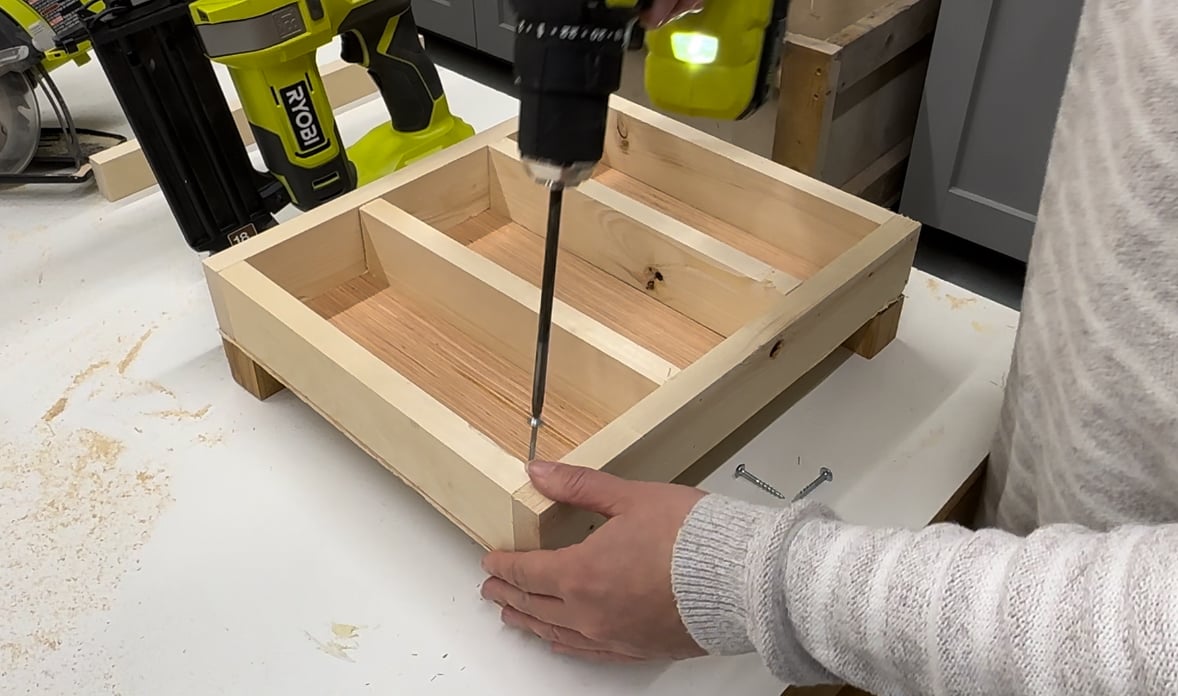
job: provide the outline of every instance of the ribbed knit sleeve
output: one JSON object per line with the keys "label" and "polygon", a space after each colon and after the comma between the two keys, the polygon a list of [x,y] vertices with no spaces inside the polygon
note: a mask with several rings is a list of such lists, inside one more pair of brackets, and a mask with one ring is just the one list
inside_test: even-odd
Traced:
{"label": "ribbed knit sleeve", "polygon": [[1101,533],[1067,525],[1048,526],[1023,537],[996,530],[971,531],[945,523],[917,531],[870,528],[843,523],[813,504],[779,511],[711,495],[694,508],[680,534],[673,560],[674,589],[684,621],[694,638],[713,655],[756,650],[776,676],[791,684],[849,683],[875,694],[1178,694],[1178,526],[1128,526]]}
{"label": "ribbed knit sleeve", "polygon": [[760,508],[714,495],[705,497],[689,516],[677,540],[672,565],[674,590],[684,622],[697,641],[712,654],[755,650],[783,681],[802,684],[848,682],[879,696],[894,694],[1178,694],[1178,288],[1178,3],[1173,0],[1085,0],[1038,212],[1020,323],[1003,407],[987,470],[982,532],[942,523],[919,530],[868,528],[843,522],[819,507]]}

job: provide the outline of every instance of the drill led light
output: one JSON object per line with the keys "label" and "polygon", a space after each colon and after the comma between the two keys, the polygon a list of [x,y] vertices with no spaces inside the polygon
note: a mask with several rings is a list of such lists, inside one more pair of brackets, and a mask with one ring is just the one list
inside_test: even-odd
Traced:
{"label": "drill led light", "polygon": [[683,62],[693,64],[708,64],[714,62],[717,56],[719,42],[717,37],[695,32],[681,32],[671,35],[671,43],[672,51],[676,59]]}

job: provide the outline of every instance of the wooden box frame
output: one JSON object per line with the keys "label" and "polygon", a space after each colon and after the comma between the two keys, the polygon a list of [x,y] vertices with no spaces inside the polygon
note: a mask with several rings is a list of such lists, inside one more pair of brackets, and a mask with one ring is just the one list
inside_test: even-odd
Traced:
{"label": "wooden box frame", "polygon": [[784,55],[772,159],[873,202],[890,207],[900,199],[922,98],[941,0],[795,0],[790,34]]}
{"label": "wooden box frame", "polygon": [[[894,336],[919,230],[919,224],[617,97],[612,101],[605,158],[590,182],[566,192],[549,374],[548,423],[541,431],[541,455],[635,479],[671,481],[829,354],[845,344],[870,357]],[[286,386],[488,549],[552,548],[580,540],[599,520],[545,499],[529,483],[525,469],[527,421],[546,192],[523,175],[511,120],[205,260],[207,280],[232,371],[239,383],[262,399]]]}

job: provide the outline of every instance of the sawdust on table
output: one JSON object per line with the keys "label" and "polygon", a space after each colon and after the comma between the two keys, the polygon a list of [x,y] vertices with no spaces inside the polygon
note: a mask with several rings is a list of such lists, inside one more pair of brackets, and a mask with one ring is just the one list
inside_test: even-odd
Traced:
{"label": "sawdust on table", "polygon": [[309,632],[304,632],[307,638],[316,645],[317,649],[333,657],[349,662],[356,662],[348,652],[358,648],[359,630],[361,626],[339,623],[332,623],[331,628],[331,636],[327,641],[322,641],[316,638]]}
{"label": "sawdust on table", "polygon": [[966,306],[977,302],[977,298],[971,297],[959,297],[946,293],[944,298],[949,302],[951,310],[959,310]]}
{"label": "sawdust on table", "polygon": [[225,434],[222,430],[210,433],[202,433],[198,435],[196,439],[197,443],[211,447],[221,444],[224,440]]}
{"label": "sawdust on table", "polygon": [[211,408],[211,404],[204,406],[196,411],[190,411],[182,409],[171,409],[160,411],[151,412],[147,414],[153,416],[165,419],[184,420],[201,420],[206,416]]}
{"label": "sawdust on table", "polygon": [[57,400],[45,413],[40,420],[46,423],[50,423],[63,413],[68,405],[69,399],[74,392],[100,370],[109,365],[109,360],[101,360],[93,363],[83,370],[76,374]]}
{"label": "sawdust on table", "polygon": [[132,363],[136,360],[144,345],[154,331],[154,327],[147,330],[135,343],[118,364],[117,368],[119,375],[124,375]]}
{"label": "sawdust on table", "polygon": [[117,693],[111,658],[100,646],[74,639],[81,621],[112,606],[119,582],[170,500],[168,472],[161,467],[126,463],[124,442],[108,434],[84,428],[64,433],[45,433],[42,427],[28,443],[0,442],[0,530],[0,596],[4,596],[3,633],[0,637],[0,672],[5,682],[24,686],[32,693]]}

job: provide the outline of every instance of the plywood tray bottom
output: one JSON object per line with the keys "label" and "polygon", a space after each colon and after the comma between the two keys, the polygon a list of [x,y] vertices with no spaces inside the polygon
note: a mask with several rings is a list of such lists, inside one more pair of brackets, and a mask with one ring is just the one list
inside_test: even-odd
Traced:
{"label": "plywood tray bottom", "polygon": [[[531,375],[477,341],[406,294],[383,284],[379,279],[365,273],[308,301],[307,305],[377,357],[401,373],[513,455],[526,460],[528,442]],[[549,389],[546,397],[545,422],[538,444],[538,456],[559,459],[607,423],[607,415],[593,411],[592,405],[574,400],[557,390]]]}

